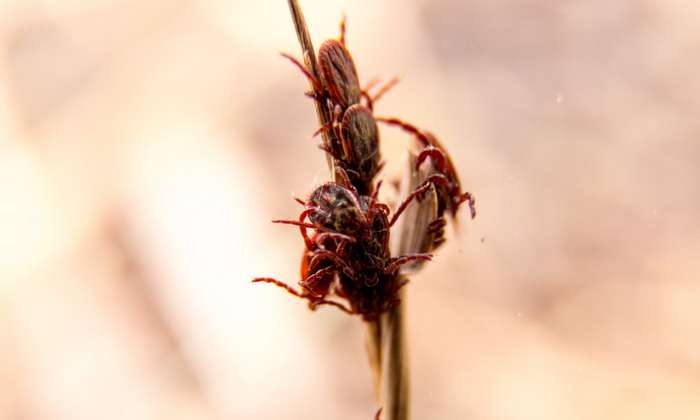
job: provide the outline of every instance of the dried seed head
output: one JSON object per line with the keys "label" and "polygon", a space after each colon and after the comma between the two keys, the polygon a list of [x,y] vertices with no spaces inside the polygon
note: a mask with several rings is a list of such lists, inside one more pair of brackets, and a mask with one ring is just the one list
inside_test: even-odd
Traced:
{"label": "dried seed head", "polygon": [[359,103],[361,95],[361,90],[355,66],[352,57],[345,47],[338,40],[326,40],[319,49],[318,58],[319,68],[324,85],[332,101],[343,109],[345,109],[354,104]]}
{"label": "dried seed head", "polygon": [[[440,225],[431,230],[433,224],[438,224],[446,220],[438,215],[438,198],[436,189],[433,184],[426,193],[422,200],[411,203],[406,209],[402,219],[396,226],[398,233],[392,236],[393,240],[391,252],[396,255],[416,253],[427,253],[432,251],[444,241],[444,229],[440,230]],[[400,186],[400,196],[404,197],[424,183],[433,170],[432,166],[429,161],[419,167],[416,166],[417,156],[414,152],[407,151],[405,170]],[[415,272],[425,265],[425,261],[415,261],[402,267],[402,273],[407,274]]]}
{"label": "dried seed head", "polygon": [[456,221],[457,212],[462,203],[467,202],[470,210],[472,220],[476,214],[475,204],[473,196],[467,192],[463,192],[457,172],[449,154],[445,148],[432,133],[420,129],[413,125],[394,118],[376,118],[381,122],[398,127],[414,136],[415,140],[423,147],[418,156],[416,165],[419,166],[430,158],[433,164],[434,169],[431,175],[431,179],[436,187],[438,196],[438,216],[442,217],[447,210],[451,213],[452,219]]}

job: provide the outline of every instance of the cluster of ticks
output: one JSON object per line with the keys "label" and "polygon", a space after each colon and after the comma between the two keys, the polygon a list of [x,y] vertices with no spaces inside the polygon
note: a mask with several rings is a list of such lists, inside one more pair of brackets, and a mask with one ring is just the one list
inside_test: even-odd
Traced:
{"label": "cluster of ticks", "polygon": [[[340,38],[324,41],[318,52],[318,78],[297,59],[286,54],[281,54],[296,65],[310,82],[313,91],[306,93],[327,109],[333,120],[313,134],[326,133],[327,142],[320,146],[333,161],[335,182],[327,182],[315,188],[306,200],[296,199],[304,208],[297,220],[276,220],[272,222],[297,226],[305,243],[301,261],[301,277],[298,290],[279,280],[267,277],[255,278],[252,282],[266,282],[281,287],[291,294],[307,301],[312,310],[321,305],[332,305],[349,314],[358,314],[368,321],[376,320],[381,313],[400,303],[397,291],[408,282],[399,273],[400,267],[410,262],[431,260],[432,255],[427,253],[391,256],[389,248],[390,230],[412,200],[423,200],[432,185],[435,189],[437,200],[437,218],[425,228],[431,240],[428,251],[436,249],[444,242],[445,212],[455,219],[460,206],[466,202],[470,208],[471,218],[475,217],[474,198],[467,192],[463,192],[454,166],[446,150],[431,133],[395,118],[375,117],[373,109],[378,99],[397,83],[394,78],[371,95],[376,83],[370,82],[365,88],[361,88],[353,60],[345,45],[345,19],[340,24]],[[416,161],[416,171],[423,165],[430,165],[427,178],[392,211],[388,205],[377,200],[381,181],[374,182],[383,165],[380,152],[378,122],[398,127],[410,134],[420,146]]]}

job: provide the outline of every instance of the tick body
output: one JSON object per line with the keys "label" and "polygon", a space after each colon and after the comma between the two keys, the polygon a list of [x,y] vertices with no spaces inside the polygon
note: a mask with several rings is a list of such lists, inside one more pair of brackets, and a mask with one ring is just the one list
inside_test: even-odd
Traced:
{"label": "tick body", "polygon": [[361,98],[361,90],[357,73],[352,57],[343,44],[336,40],[331,39],[324,42],[320,48],[318,54],[318,61],[323,85],[326,89],[329,97],[331,101],[341,107],[341,109],[346,109],[355,104],[359,103]]}
{"label": "tick body", "polygon": [[363,194],[371,193],[371,182],[383,166],[379,146],[379,134],[376,121],[368,108],[360,104],[356,104],[347,109],[338,130],[343,150],[343,160],[345,168],[353,184]]}

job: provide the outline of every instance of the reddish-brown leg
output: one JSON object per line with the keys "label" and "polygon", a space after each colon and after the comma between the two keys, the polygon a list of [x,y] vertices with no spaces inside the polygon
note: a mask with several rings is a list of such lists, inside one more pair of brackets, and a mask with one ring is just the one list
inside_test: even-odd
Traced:
{"label": "reddish-brown leg", "polygon": [[314,138],[319,135],[326,132],[332,128],[333,127],[333,123],[331,122],[332,123],[328,123],[322,126],[318,129],[312,134],[312,138]]}
{"label": "reddish-brown leg", "polygon": [[303,279],[300,283],[303,289],[310,293],[313,297],[317,298],[321,298],[323,296],[316,293],[312,288],[314,283],[319,279],[333,271],[336,268],[331,266],[332,267],[327,267],[320,269],[313,274],[310,275]]}
{"label": "reddish-brown leg", "polygon": [[337,153],[330,147],[324,144],[321,144],[317,147],[327,153],[332,157],[337,160],[341,160],[343,156],[341,156]]}
{"label": "reddish-brown leg", "polygon": [[356,242],[356,239],[347,235],[339,233],[333,232],[324,232],[319,234],[316,238],[316,244],[322,244],[324,240],[329,239],[334,239],[338,241],[347,241],[351,243]]}
{"label": "reddish-brown leg", "polygon": [[425,192],[430,186],[430,184],[426,182],[420,187],[413,191],[400,205],[394,214],[389,224],[390,228],[392,226],[410,203],[414,199]]}
{"label": "reddish-brown leg", "polygon": [[457,207],[463,203],[463,202],[467,201],[470,209],[470,215],[472,219],[474,219],[476,215],[475,200],[473,196],[468,192],[466,192],[459,196],[459,197],[457,201]]}
{"label": "reddish-brown leg", "polygon": [[380,420],[381,412],[382,412],[382,408],[378,408],[380,409],[376,412],[374,420]]}
{"label": "reddish-brown leg", "polygon": [[[301,226],[300,224],[299,229],[305,243],[306,248],[310,250],[313,245],[313,241],[309,237],[306,230],[308,228],[305,226]],[[316,211],[312,209],[307,209],[300,214],[299,218],[299,222],[304,223],[305,218]]]}
{"label": "reddish-brown leg", "polygon": [[[312,138],[313,138],[320,134],[328,131],[335,128],[338,129],[340,125],[342,118],[342,109],[339,107],[335,107],[333,110],[333,121],[326,124],[321,127],[313,133]],[[335,132],[336,137],[340,138],[340,132]]]}
{"label": "reddish-brown leg", "polygon": [[304,64],[303,64],[294,57],[288,54],[284,53],[279,53],[284,57],[291,61],[300,70],[313,86],[314,92],[311,96],[314,96],[319,93],[323,91],[320,83],[306,68]]}
{"label": "reddish-brown leg", "polygon": [[369,90],[370,90],[381,81],[380,80],[378,77],[375,77],[368,82],[362,90],[365,94],[368,94]]}
{"label": "reddish-brown leg", "polygon": [[393,118],[375,117],[376,121],[385,123],[386,124],[398,127],[412,134],[425,146],[430,146],[431,142],[428,136],[419,129],[411,124],[405,122],[397,118]]}
{"label": "reddish-brown leg", "polygon": [[379,90],[375,95],[370,95],[369,91],[376,85],[377,85],[380,80],[376,78],[371,80],[361,91],[361,96],[365,99],[366,103],[366,107],[373,111],[373,107],[376,102],[386,93],[394,87],[399,81],[399,77],[394,77],[382,87]]}
{"label": "reddish-brown leg", "polygon": [[432,183],[436,185],[441,185],[447,187],[449,187],[449,181],[446,176],[440,173],[436,174],[434,174],[429,176],[424,182],[425,183]]}
{"label": "reddish-brown leg", "polygon": [[437,234],[444,230],[445,227],[447,223],[444,217],[439,217],[441,218],[436,219],[429,224],[427,229],[429,234]]}
{"label": "reddish-brown leg", "polygon": [[372,98],[370,94],[365,90],[361,90],[361,94],[360,92],[361,97],[365,99],[365,105],[370,111],[374,111],[373,109],[374,103]]}
{"label": "reddish-brown leg", "polygon": [[444,173],[445,169],[445,161],[446,161],[444,153],[439,149],[432,146],[428,146],[421,151],[418,156],[416,162],[416,168],[417,170],[420,166],[429,156],[433,161],[437,170]]}
{"label": "reddish-brown leg", "polygon": [[343,13],[340,23],[340,30],[339,41],[343,47],[346,47],[346,21],[347,19],[345,13]]}
{"label": "reddish-brown leg", "polygon": [[295,220],[272,220],[272,223],[281,224],[286,224],[298,226],[302,226],[308,228],[317,228],[313,224],[300,222]]}
{"label": "reddish-brown leg", "polygon": [[264,277],[262,278],[255,278],[251,281],[254,283],[261,282],[270,283],[284,289],[289,293],[300,298],[307,298],[304,295],[285,283],[281,281],[271,278]]}
{"label": "reddish-brown leg", "polygon": [[352,310],[337,302],[329,300],[324,299],[315,300],[310,302],[309,306],[313,311],[317,306],[324,305],[328,305],[333,306],[350,315],[356,314]]}
{"label": "reddish-brown leg", "polygon": [[375,93],[372,97],[372,102],[375,103],[385,94],[398,84],[400,79],[398,77],[394,77],[390,80]]}
{"label": "reddish-brown leg", "polygon": [[313,241],[307,236],[306,228],[315,228],[315,225],[300,222],[291,220],[273,220],[272,223],[283,224],[298,226],[299,228],[307,249],[310,249],[313,245]]}
{"label": "reddish-brown leg", "polygon": [[441,244],[445,242],[445,234],[444,230],[447,223],[445,217],[440,217],[429,224],[427,230],[428,234],[433,236],[432,250],[438,248]]}
{"label": "reddish-brown leg", "polygon": [[347,185],[351,185],[351,183],[348,175],[346,170],[340,167],[336,166],[335,170],[337,178],[339,178],[341,182],[341,184]]}
{"label": "reddish-brown leg", "polygon": [[311,224],[304,223],[304,219],[310,214],[316,211],[312,209],[308,209],[301,213],[298,221],[284,220],[272,220],[273,223],[285,224],[289,224],[298,226],[301,234],[303,238],[307,249],[311,249],[313,245],[313,241],[309,237],[306,231],[306,228],[317,228]]}
{"label": "reddish-brown leg", "polygon": [[390,214],[390,209],[388,205],[384,203],[374,203],[372,207],[377,209],[387,216]]}
{"label": "reddish-brown leg", "polygon": [[440,217],[429,224],[427,230],[429,234],[437,234],[444,233],[444,229],[447,223],[444,217]]}
{"label": "reddish-brown leg", "polygon": [[357,190],[350,180],[348,173],[351,173],[356,176],[360,176],[356,171],[349,169],[345,169],[337,165],[336,164],[335,169],[337,179],[341,182],[337,182],[341,185],[349,189],[357,196],[359,202],[359,194]]}
{"label": "reddish-brown leg", "polygon": [[343,258],[336,253],[332,251],[326,250],[320,250],[315,252],[315,258],[322,257],[326,257],[342,269],[346,273],[350,275],[354,273],[354,270],[347,264]]}
{"label": "reddish-brown leg", "polygon": [[381,188],[383,181],[384,180],[379,180],[371,197],[372,199],[372,203],[376,202],[380,188]]}
{"label": "reddish-brown leg", "polygon": [[428,261],[432,259],[432,254],[411,254],[392,258],[390,259],[390,263],[386,270],[389,273],[394,273],[403,265],[413,261]]}
{"label": "reddish-brown leg", "polygon": [[394,290],[394,293],[398,292],[400,289],[409,283],[409,280],[406,278],[402,278]]}

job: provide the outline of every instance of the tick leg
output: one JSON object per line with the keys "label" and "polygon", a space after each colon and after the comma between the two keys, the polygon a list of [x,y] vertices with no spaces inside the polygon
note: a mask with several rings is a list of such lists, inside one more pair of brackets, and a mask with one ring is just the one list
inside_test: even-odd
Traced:
{"label": "tick leg", "polygon": [[286,224],[298,226],[302,226],[308,228],[317,228],[313,224],[305,223],[294,220],[272,220],[272,223],[281,224]]}
{"label": "tick leg", "polygon": [[425,183],[432,183],[436,185],[442,185],[446,187],[450,186],[449,185],[449,181],[445,175],[438,173],[439,174],[434,174],[428,177],[424,182]]}
{"label": "tick leg", "polygon": [[380,79],[376,77],[375,77],[368,82],[362,90],[366,93],[379,83]]}
{"label": "tick leg", "polygon": [[429,137],[419,129],[413,125],[405,122],[399,119],[395,118],[375,117],[376,121],[401,128],[403,130],[412,134],[425,146],[430,146],[431,142]]}
{"label": "tick leg", "polygon": [[431,233],[435,233],[441,231],[445,227],[447,223],[444,217],[439,217],[441,218],[436,219],[429,224],[428,227],[428,232]]}
{"label": "tick leg", "polygon": [[385,94],[398,84],[400,79],[398,77],[394,77],[390,80],[375,93],[372,97],[372,102],[375,103]]}
{"label": "tick leg", "polygon": [[322,298],[322,295],[315,292],[311,287],[311,285],[321,278],[327,274],[331,273],[336,267],[332,267],[327,267],[317,270],[315,273],[308,276],[301,281],[300,280],[300,284],[304,290],[308,291],[314,298]]}
{"label": "tick leg", "polygon": [[398,285],[397,286],[394,291],[394,293],[398,292],[400,289],[409,283],[409,280],[406,278],[402,278]]}
{"label": "tick leg", "polygon": [[337,153],[329,146],[325,144],[321,144],[317,147],[327,153],[332,157],[337,160],[341,160],[342,156],[341,156]]}
{"label": "tick leg", "polygon": [[333,121],[330,122],[322,126],[317,130],[313,133],[312,138],[322,133],[324,133],[332,129],[336,124],[340,124],[342,113],[342,109],[336,107],[333,111]]}
{"label": "tick leg", "polygon": [[390,210],[389,206],[384,203],[375,203],[374,202],[373,207],[379,209],[383,214],[387,216],[390,214]]}
{"label": "tick leg", "polygon": [[335,170],[336,176],[339,181],[338,184],[342,185],[351,190],[354,194],[354,195],[359,197],[359,193],[355,187],[352,183],[348,174],[348,173],[352,173],[354,176],[359,177],[359,173],[353,170],[349,169],[345,169],[338,165],[335,165]]}
{"label": "tick leg", "polygon": [[445,169],[445,156],[443,152],[439,149],[432,146],[428,146],[420,152],[417,158],[415,168],[418,169],[423,162],[429,157],[433,159],[436,169],[440,172],[444,173]]}
{"label": "tick leg", "polygon": [[[306,230],[306,226],[304,226],[300,225],[299,228],[307,249],[311,249],[312,245],[313,247],[313,242],[309,237]],[[315,212],[315,210],[311,209],[307,209],[301,213],[299,218],[299,222],[303,223],[306,217],[311,214]]]}
{"label": "tick leg", "polygon": [[261,282],[270,283],[284,289],[289,293],[300,298],[307,298],[305,296],[290,286],[283,282],[272,278],[263,277],[261,278],[255,278],[251,281],[254,283]]}
{"label": "tick leg", "polygon": [[380,420],[380,417],[382,412],[382,408],[378,408],[380,409],[376,412],[374,420]]}
{"label": "tick leg", "polygon": [[343,47],[346,47],[346,22],[347,18],[344,12],[341,18],[339,29],[340,29],[339,41]]}
{"label": "tick leg", "polygon": [[373,203],[376,202],[380,188],[381,188],[383,181],[384,180],[379,180],[371,197]]}
{"label": "tick leg", "polygon": [[410,254],[407,255],[396,257],[390,259],[390,263],[386,270],[389,273],[394,273],[398,270],[400,266],[413,261],[428,261],[432,259],[432,254]]}
{"label": "tick leg", "polygon": [[298,60],[294,57],[288,54],[284,53],[279,53],[284,57],[291,61],[300,70],[313,86],[314,92],[311,96],[315,97],[316,94],[323,92],[321,85],[317,79],[308,71],[304,64],[303,64]]}
{"label": "tick leg", "polygon": [[333,126],[333,121],[322,126],[313,133],[312,138],[314,138],[320,134],[324,133],[331,129]]}
{"label": "tick leg", "polygon": [[376,85],[377,85],[380,80],[376,78],[371,80],[361,91],[361,96],[365,99],[367,108],[373,111],[373,107],[376,102],[386,93],[394,87],[399,81],[399,77],[394,77],[382,87],[379,90],[375,95],[370,95],[369,91]]}
{"label": "tick leg", "polygon": [[444,237],[445,236],[442,236],[440,237],[434,241],[433,242],[433,246],[432,244],[433,249],[437,249],[439,247],[446,241]]}
{"label": "tick leg", "polygon": [[323,299],[315,300],[310,302],[309,306],[313,311],[317,306],[324,305],[328,305],[333,306],[337,308],[350,315],[356,314],[354,312],[345,306],[337,302],[329,300]]}
{"label": "tick leg", "polygon": [[316,243],[322,244],[325,239],[334,239],[338,241],[347,241],[351,243],[356,242],[356,239],[350,236],[344,234],[333,232],[324,232],[319,234],[316,238]]}
{"label": "tick leg", "polygon": [[373,107],[374,103],[372,98],[366,90],[361,90],[361,94],[360,92],[361,97],[365,99],[366,104],[364,105],[371,111],[373,111]]}
{"label": "tick leg", "polygon": [[[309,237],[306,230],[308,228],[316,229],[317,228],[314,224],[305,223],[304,220],[307,216],[315,211],[314,209],[309,209],[302,212],[300,216],[298,221],[290,220],[272,220],[273,223],[294,225],[299,227],[300,231],[305,243],[307,249],[311,249],[313,246],[313,241]],[[305,205],[301,200],[297,201]]]}
{"label": "tick leg", "polygon": [[459,196],[457,200],[457,206],[461,205],[464,201],[468,202],[468,205],[470,209],[470,215],[472,219],[474,219],[476,215],[475,200],[473,196],[468,192],[466,192]]}
{"label": "tick leg", "polygon": [[398,218],[403,212],[413,199],[422,194],[430,187],[430,183],[426,182],[420,187],[413,191],[400,205],[394,214],[389,224],[390,228],[395,223]]}
{"label": "tick leg", "polygon": [[332,251],[326,250],[320,250],[316,252],[316,257],[326,257],[334,263],[340,267],[349,275],[354,275],[354,270],[336,253]]}
{"label": "tick leg", "polygon": [[428,234],[433,236],[432,249],[437,249],[441,244],[445,242],[445,234],[444,229],[447,223],[445,217],[440,217],[429,224],[427,230]]}

